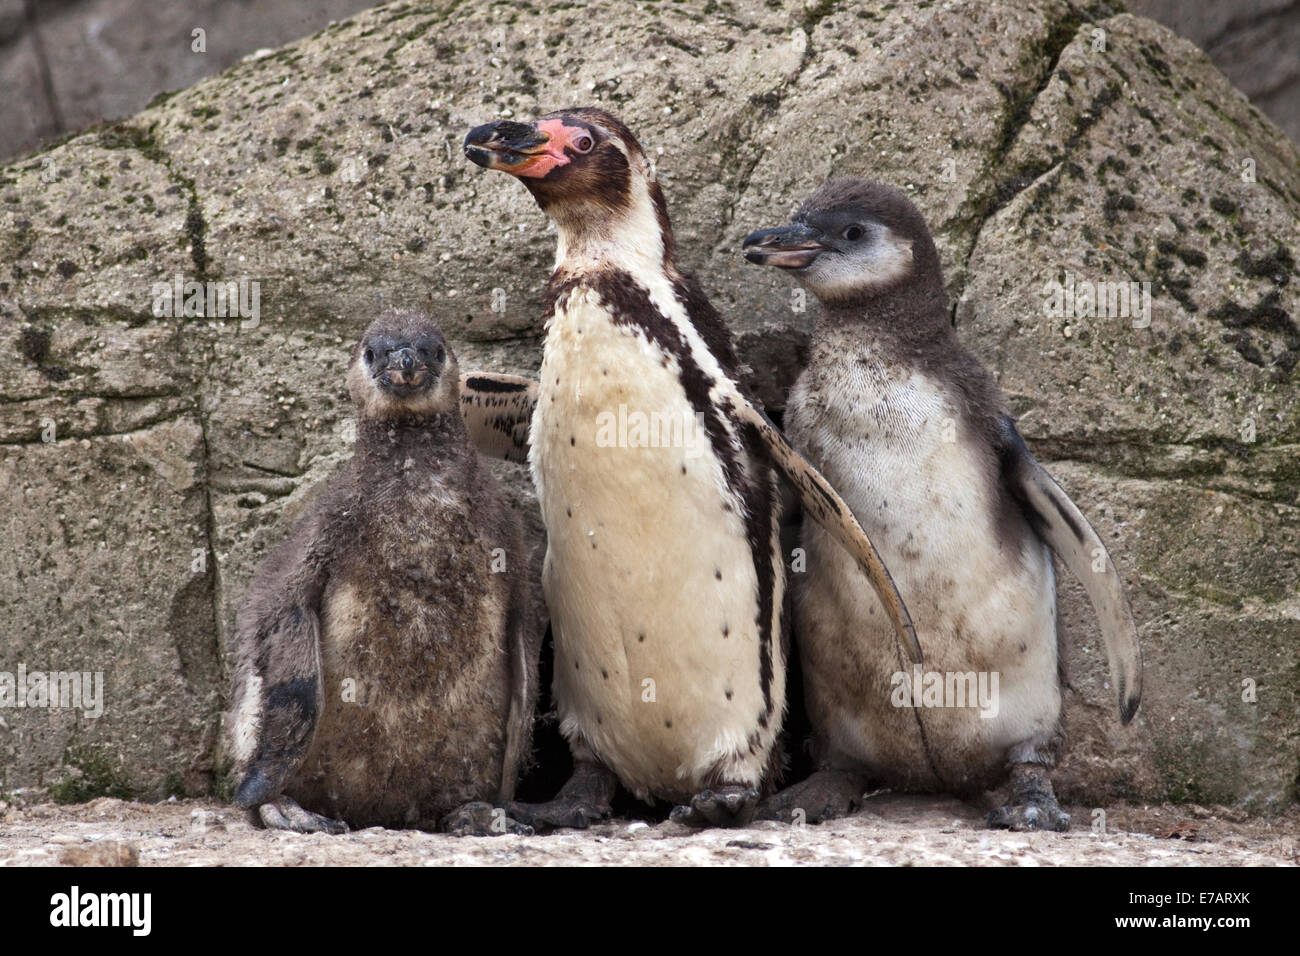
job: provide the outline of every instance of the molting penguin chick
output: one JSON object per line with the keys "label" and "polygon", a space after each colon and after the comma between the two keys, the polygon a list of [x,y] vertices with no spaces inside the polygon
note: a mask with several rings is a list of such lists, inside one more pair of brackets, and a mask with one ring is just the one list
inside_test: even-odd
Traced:
{"label": "molting penguin chick", "polygon": [[[886,625],[862,591],[859,575],[815,525],[803,526],[808,565],[795,598],[795,626],[820,771],[763,806],[763,814],[780,817],[801,806],[813,819],[847,813],[870,775],[898,788],[971,792],[999,783],[1010,770],[1012,802],[989,815],[991,826],[1067,829],[1047,775],[1061,747],[1063,659],[1058,647],[1053,549],[1082,581],[1100,617],[1122,722],[1130,722],[1141,700],[1141,657],[1122,585],[1105,547],[1079,510],[1035,460],[1020,437],[991,375],[960,344],[951,325],[938,256],[923,218],[902,192],[856,179],[835,179],[811,194],[788,226],[754,232],[743,241],[746,259],[787,270],[822,302],[806,368],[789,395],[785,424],[792,442],[839,488],[893,570],[926,646],[922,683],[881,637]],[[971,699],[930,707],[931,675],[974,675]]]}
{"label": "molting penguin chick", "polygon": [[458,833],[487,830],[492,801],[509,800],[529,747],[540,637],[529,602],[520,522],[470,444],[458,408],[458,366],[436,323],[419,313],[389,312],[374,321],[354,350],[346,381],[359,416],[354,456],[332,478],[257,571],[238,615],[230,745],[237,764],[236,805],[254,809],[268,827],[345,833],[347,825],[431,828],[458,807],[446,824]]}
{"label": "molting penguin chick", "polygon": [[678,802],[673,818],[695,825],[744,823],[775,772],[785,697],[784,571],[779,542],[774,462],[796,486],[810,515],[824,522],[862,565],[911,652],[917,640],[886,571],[843,502],[743,394],[729,332],[694,279],[677,269],[666,202],[640,145],[627,127],[609,113],[589,108],[559,111],[531,123],[502,121],[475,128],[465,140],[472,162],[517,176],[557,227],[559,243],[528,455],[549,540],[543,579],[555,643],[555,695],[561,727],[574,755],[575,774],[552,803],[511,807],[512,815],[543,826],[580,826],[608,812],[616,779],[635,794]]}

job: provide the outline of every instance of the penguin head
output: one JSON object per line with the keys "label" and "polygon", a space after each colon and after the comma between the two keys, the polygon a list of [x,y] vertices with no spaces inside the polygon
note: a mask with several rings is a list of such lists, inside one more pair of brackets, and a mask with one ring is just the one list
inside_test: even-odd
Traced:
{"label": "penguin head", "polygon": [[459,374],[456,361],[437,323],[427,315],[418,312],[389,310],[373,321],[354,349],[347,376],[348,391],[361,417],[378,419],[417,418],[458,411]]}
{"label": "penguin head", "polygon": [[883,184],[850,178],[831,179],[809,196],[794,214],[790,225],[751,232],[743,241],[744,256],[749,262],[787,270],[823,302],[840,305],[864,301],[918,282],[943,285],[935,246],[922,215],[902,192]]}
{"label": "penguin head", "polygon": [[636,210],[646,210],[664,237],[666,249],[670,242],[662,194],[645,153],[633,133],[612,114],[593,107],[559,110],[530,123],[503,120],[479,126],[468,132],[463,146],[467,157],[478,166],[510,173],[521,181],[562,232],[614,234],[617,221],[636,219]]}

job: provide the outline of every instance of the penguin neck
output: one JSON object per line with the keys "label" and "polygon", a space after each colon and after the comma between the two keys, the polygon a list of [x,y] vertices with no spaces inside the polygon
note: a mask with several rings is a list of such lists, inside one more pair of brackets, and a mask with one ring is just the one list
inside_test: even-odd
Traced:
{"label": "penguin neck", "polygon": [[358,420],[355,456],[359,461],[379,465],[397,463],[402,465],[409,460],[418,463],[422,469],[441,470],[461,458],[463,449],[468,446],[468,433],[458,412],[431,415],[382,418],[364,417]]}
{"label": "penguin neck", "polygon": [[957,341],[949,319],[946,297],[940,282],[929,287],[916,283],[908,283],[848,301],[821,303],[822,309],[814,328],[814,336],[841,338],[847,335],[856,340],[863,340],[874,349],[888,353],[893,361],[907,361],[909,357],[927,355],[954,347]]}
{"label": "penguin neck", "polygon": [[663,275],[671,279],[678,274],[673,262],[674,240],[662,192],[655,180],[636,175],[631,177],[628,196],[621,207],[611,212],[607,209],[593,210],[581,207],[554,214],[558,235],[555,276],[580,274],[610,270],[620,270],[638,278]]}

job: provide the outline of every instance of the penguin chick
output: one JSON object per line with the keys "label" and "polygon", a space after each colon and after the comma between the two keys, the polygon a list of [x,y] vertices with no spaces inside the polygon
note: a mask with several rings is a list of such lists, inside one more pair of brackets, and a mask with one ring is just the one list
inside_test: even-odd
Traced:
{"label": "penguin chick", "polygon": [[[968,793],[997,785],[1010,771],[1012,802],[989,815],[992,827],[1067,829],[1069,817],[1059,809],[1047,774],[1062,746],[1063,657],[1058,647],[1053,550],[1083,582],[1101,622],[1122,723],[1130,722],[1140,703],[1142,669],[1136,631],[1118,575],[1103,544],[1082,513],[1027,451],[993,378],[959,342],[952,326],[937,252],[922,215],[902,193],[883,184],[835,178],[811,194],[786,227],[756,231],[743,240],[746,259],[787,271],[821,301],[806,367],[789,395],[785,424],[792,442],[842,493],[890,566],[926,643],[926,670],[909,669],[882,636],[887,627],[861,588],[860,574],[813,524],[802,529],[808,564],[795,596],[795,626],[819,771],[761,808],[775,818],[801,806],[811,819],[846,813],[870,776],[895,787]],[[930,707],[935,675],[970,699]]]}
{"label": "penguin chick", "polygon": [[440,821],[453,832],[502,832],[512,824],[483,801],[509,801],[529,749],[540,638],[528,597],[521,524],[470,444],[459,412],[457,363],[434,320],[414,312],[388,312],[375,320],[354,349],[346,379],[358,416],[355,454],[332,478],[257,571],[238,615],[230,735],[237,772],[236,806],[254,809],[266,827],[335,833],[370,826],[434,828]]}
{"label": "penguin chick", "polygon": [[793,481],[811,515],[824,522],[866,571],[901,639],[917,654],[916,636],[885,568],[842,501],[743,394],[729,332],[695,280],[678,269],[665,199],[639,142],[622,122],[600,109],[559,110],[534,122],[500,121],[470,130],[464,147],[471,162],[517,176],[558,229],[558,248],[528,455],[548,538],[543,581],[555,640],[554,690],[560,723],[575,760],[575,773],[553,802],[511,806],[511,815],[542,827],[581,827],[608,813],[617,780],[644,801],[654,797],[679,803],[672,818],[691,825],[739,825],[750,820],[760,792],[774,780],[785,697],[786,630],[774,463]]}

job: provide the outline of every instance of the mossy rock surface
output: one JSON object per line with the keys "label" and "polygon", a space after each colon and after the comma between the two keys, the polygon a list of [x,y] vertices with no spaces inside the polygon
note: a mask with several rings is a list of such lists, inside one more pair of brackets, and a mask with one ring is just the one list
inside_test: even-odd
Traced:
{"label": "mossy rock surface", "polygon": [[[464,131],[491,118],[590,102],[618,112],[638,133],[664,181],[681,251],[733,328],[759,394],[779,412],[812,319],[781,278],[746,266],[737,251],[748,230],[780,221],[829,174],[869,175],[906,188],[934,226],[962,339],[997,373],[1031,445],[1098,526],[1127,582],[1147,657],[1146,696],[1134,728],[1117,727],[1096,624],[1076,583],[1063,574],[1061,615],[1073,677],[1067,699],[1072,745],[1058,778],[1069,800],[1212,800],[1272,811],[1294,800],[1300,749],[1296,712],[1300,686],[1300,405],[1298,401],[1300,161],[1293,146],[1186,41],[1106,4],[1049,0],[936,3],[681,2],[607,8],[594,17],[573,4],[464,2],[385,5],[158,101],[147,110],[0,169],[0,485],[12,507],[0,530],[0,668],[103,670],[107,712],[94,722],[62,710],[0,712],[0,789],[52,786],[69,796],[198,794],[219,786],[216,739],[234,611],[253,567],[348,447],[352,428],[341,376],[351,342],[380,307],[423,306],[441,320],[465,368],[534,371],[554,236],[518,183],[474,169],[460,153]],[[175,278],[259,282],[261,323],[154,317],[153,287]],[[1069,275],[1077,280],[1150,282],[1151,322],[1045,316],[1045,284]],[[525,472],[497,467],[530,518],[533,560],[542,540]]]}

